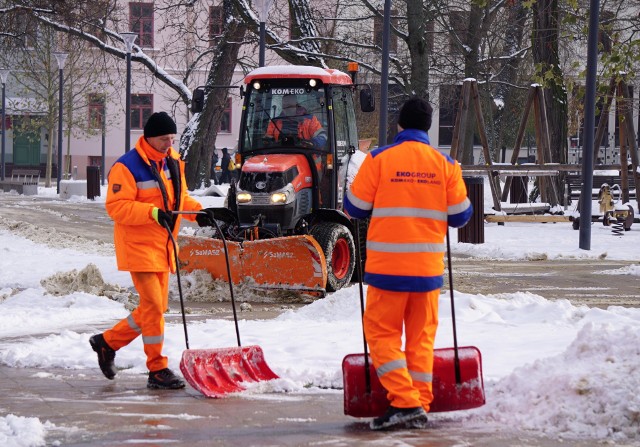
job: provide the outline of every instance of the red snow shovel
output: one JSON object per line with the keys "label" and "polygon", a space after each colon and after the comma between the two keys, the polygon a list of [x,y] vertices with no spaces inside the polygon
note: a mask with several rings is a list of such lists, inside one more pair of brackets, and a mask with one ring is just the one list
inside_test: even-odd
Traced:
{"label": "red snow shovel", "polygon": [[[475,347],[458,347],[455,318],[450,250],[449,232],[447,231],[447,250],[454,344],[453,348],[434,349],[433,386],[434,399],[430,406],[430,412],[439,412],[469,409],[479,407],[485,404],[485,399],[482,370],[481,352]],[[356,417],[377,417],[383,415],[390,404],[387,398],[387,392],[380,383],[369,355],[365,337],[364,342],[364,354],[348,354],[342,362],[344,390],[344,414]],[[361,312],[364,317],[364,304],[362,280],[359,281]],[[359,271],[362,273],[358,247],[356,251]],[[359,242],[358,229],[356,224],[356,241]]]}
{"label": "red snow shovel", "polygon": [[[177,279],[185,337],[186,349],[183,353],[180,365],[181,372],[190,385],[207,397],[218,398],[232,392],[244,391],[243,382],[258,382],[279,378],[266,363],[262,349],[258,345],[246,346],[241,345],[230,266],[227,250],[226,240],[214,216],[210,216],[223,242],[236,334],[238,347],[211,349],[190,349],[189,344],[181,283],[177,245],[172,233],[167,226],[174,249]],[[173,213],[191,214],[190,212],[175,212]],[[195,212],[199,214],[208,214],[205,212]]]}

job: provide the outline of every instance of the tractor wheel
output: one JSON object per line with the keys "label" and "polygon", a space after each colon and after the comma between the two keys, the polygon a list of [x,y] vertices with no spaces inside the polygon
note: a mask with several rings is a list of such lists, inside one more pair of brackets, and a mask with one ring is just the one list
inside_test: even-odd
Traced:
{"label": "tractor wheel", "polygon": [[[358,225],[358,230],[360,239],[359,240],[360,255],[363,275],[364,275],[366,259],[366,240],[367,234],[370,218],[365,219],[361,219],[355,220],[355,224]],[[353,276],[351,280],[355,282],[359,280],[359,272],[357,266],[354,269]],[[356,249],[358,246],[356,244]]]}
{"label": "tractor wheel", "polygon": [[355,248],[352,233],[343,225],[329,222],[325,222],[313,226],[310,232],[322,249],[326,259],[327,269],[327,283],[326,288],[327,292],[333,292],[338,290],[348,284],[353,274],[355,266]]}

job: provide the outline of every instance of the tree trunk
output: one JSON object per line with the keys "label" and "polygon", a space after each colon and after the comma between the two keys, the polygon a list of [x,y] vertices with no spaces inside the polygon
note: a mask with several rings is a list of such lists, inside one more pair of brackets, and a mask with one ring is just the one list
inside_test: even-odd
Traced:
{"label": "tree trunk", "polygon": [[[478,64],[479,55],[478,50],[482,33],[476,31],[481,30],[481,24],[483,15],[480,7],[472,4],[469,17],[469,21],[464,38],[465,48],[463,49],[465,78],[477,78]],[[473,158],[474,136],[476,125],[475,113],[469,112],[465,123],[461,123],[463,134],[461,141],[462,145],[459,149],[462,155],[461,159],[463,164],[472,164],[476,162]]]}
{"label": "tree trunk", "polygon": [[[189,189],[195,189],[210,181],[211,163],[211,157],[217,136],[220,121],[227,103],[228,89],[218,88],[210,88],[206,93],[204,108],[201,113],[193,117],[182,136],[180,144],[182,156],[186,163],[186,179]],[[216,55],[211,64],[212,68],[207,77],[206,86],[221,85],[230,85],[236,65],[238,53],[245,34],[246,28],[243,23],[233,18],[235,13],[231,0],[224,0],[225,17],[230,17],[229,21],[225,25],[224,36],[220,41],[217,49],[212,53]]]}
{"label": "tree trunk", "polygon": [[428,19],[426,15],[424,5],[422,0],[407,0],[407,43],[411,60],[410,84],[406,89],[407,93],[410,92],[425,99],[429,100],[429,57],[430,55],[428,45]]}
{"label": "tree trunk", "polygon": [[[288,41],[275,34],[267,26],[266,35],[266,45],[285,61],[292,65],[308,65],[320,67],[327,67],[326,62],[320,52],[320,43],[312,38],[318,38],[318,31],[311,10],[309,0],[289,0],[288,4],[291,17],[291,34],[294,39],[302,39],[298,41]],[[255,14],[250,12],[252,10],[250,2],[246,0],[230,0],[235,8],[235,12],[247,28],[254,34],[259,34],[259,23]]]}
{"label": "tree trunk", "polygon": [[503,49],[503,56],[508,57],[499,70],[494,94],[494,98],[503,105],[496,110],[493,119],[493,136],[495,148],[502,148],[505,143],[505,132],[509,129],[517,128],[519,120],[509,119],[512,115],[511,111],[515,109],[517,96],[512,86],[517,85],[518,71],[522,57],[514,56],[517,50],[521,48],[524,37],[524,27],[527,17],[527,9],[523,7],[521,0],[516,0],[513,5],[508,7],[508,26],[505,35],[505,45]]}
{"label": "tree trunk", "polygon": [[[559,12],[557,0],[539,0],[533,3],[533,25],[532,42],[534,63],[538,66],[538,75],[545,80],[544,86],[545,90],[545,103],[549,133],[549,137],[551,152],[551,160],[545,160],[556,163],[567,163],[567,96],[562,73],[558,48],[558,24]],[[545,182],[549,188],[555,188],[559,192],[561,187],[560,179],[556,177],[555,181]],[[548,197],[554,197],[553,192],[549,191]]]}

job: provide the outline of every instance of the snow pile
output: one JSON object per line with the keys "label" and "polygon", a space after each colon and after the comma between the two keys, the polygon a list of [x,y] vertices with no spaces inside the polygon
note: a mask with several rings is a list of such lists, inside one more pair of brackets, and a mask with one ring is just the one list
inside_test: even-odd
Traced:
{"label": "snow pile", "polygon": [[45,438],[46,430],[54,428],[56,426],[48,422],[44,424],[37,418],[16,416],[12,414],[0,418],[0,444],[4,447],[36,447],[46,445]]}
{"label": "snow pile", "polygon": [[91,263],[80,271],[75,269],[69,272],[59,272],[40,281],[41,284],[49,294],[58,296],[67,295],[74,292],[83,292],[94,295],[101,296],[105,296],[115,301],[126,304],[128,309],[133,310],[137,304],[139,300],[137,295],[124,288],[117,285],[105,283],[102,276],[101,272],[95,264]]}
{"label": "snow pile", "polygon": [[640,328],[630,326],[600,325],[589,323],[579,333],[571,345],[560,355],[541,359],[516,369],[514,372],[491,387],[487,397],[487,406],[479,411],[478,419],[495,422],[500,425],[562,437],[585,437],[618,441],[640,440],[640,396],[637,391],[640,385]]}
{"label": "snow pile", "polygon": [[41,244],[53,248],[60,249],[64,248],[71,249],[108,256],[115,256],[114,245],[95,240],[88,240],[80,236],[73,237],[66,233],[62,234],[58,232],[53,228],[45,226],[39,226],[24,222],[18,222],[0,217],[0,229],[4,229],[9,231],[13,234],[21,236],[37,244]]}

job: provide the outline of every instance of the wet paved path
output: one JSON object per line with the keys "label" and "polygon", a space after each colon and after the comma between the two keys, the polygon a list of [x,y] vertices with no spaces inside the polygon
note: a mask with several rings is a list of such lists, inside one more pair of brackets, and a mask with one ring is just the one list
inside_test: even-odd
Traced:
{"label": "wet paved path", "polygon": [[[365,422],[343,415],[343,397],[340,391],[319,391],[312,394],[274,394],[245,396],[239,395],[217,400],[205,398],[190,388],[178,391],[154,391],[146,389],[146,375],[121,374],[115,381],[105,380],[98,369],[89,371],[25,369],[0,366],[0,413],[39,418],[41,422],[51,421],[57,427],[48,431],[47,445],[66,446],[154,446],[175,445],[202,446],[292,446],[319,445],[342,446],[422,446],[435,447],[482,446],[501,447],[530,446],[549,447],[553,446],[582,447],[613,444],[593,440],[577,441],[537,438],[535,434],[522,432],[498,433],[465,429],[464,423],[447,421],[446,417],[433,417],[428,430],[372,433]],[[454,286],[457,291],[476,294],[490,294],[528,291],[550,299],[568,299],[574,303],[601,306],[616,304],[636,307],[640,304],[640,277],[602,275],[601,271],[629,266],[633,262],[600,260],[480,261],[454,256]],[[72,203],[43,198],[31,198],[0,193],[0,224],[10,222],[26,222],[46,230],[66,233],[73,237],[94,240],[104,244],[112,243],[112,225],[101,203]],[[231,315],[228,303],[200,304],[203,314],[214,309],[222,317]],[[271,318],[279,313],[276,307],[256,304],[253,318]]]}
{"label": "wet paved path", "polygon": [[592,441],[575,442],[555,439],[541,439],[526,433],[493,433],[464,429],[464,423],[433,417],[427,430],[407,430],[383,433],[370,431],[366,421],[343,415],[342,393],[338,391],[307,394],[279,394],[244,396],[238,395],[223,399],[208,399],[191,389],[172,391],[147,390],[146,375],[121,374],[113,381],[106,380],[97,369],[89,371],[56,370],[50,371],[0,367],[0,413],[29,417],[38,417],[42,423],[49,422],[56,426],[47,430],[47,445],[72,447],[79,446],[222,446],[404,446],[449,447],[473,446],[482,447],[549,447],[561,445],[565,447],[583,447],[606,444]]}

